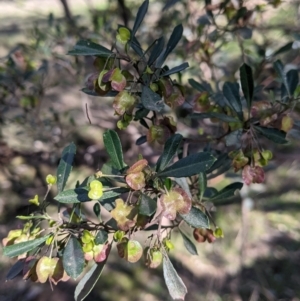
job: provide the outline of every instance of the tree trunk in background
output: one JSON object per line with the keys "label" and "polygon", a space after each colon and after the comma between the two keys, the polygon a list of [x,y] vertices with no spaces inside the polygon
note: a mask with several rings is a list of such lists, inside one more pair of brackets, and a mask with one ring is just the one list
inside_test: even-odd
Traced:
{"label": "tree trunk in background", "polygon": [[70,25],[75,25],[74,19],[73,18],[69,7],[68,2],[67,0],[60,0],[60,1],[62,4],[65,16],[65,17],[67,21]]}

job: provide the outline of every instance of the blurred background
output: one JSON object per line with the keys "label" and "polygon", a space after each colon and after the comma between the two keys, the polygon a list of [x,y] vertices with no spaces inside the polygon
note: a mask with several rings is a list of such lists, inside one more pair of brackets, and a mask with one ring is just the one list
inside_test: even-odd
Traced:
{"label": "blurred background", "polygon": [[[118,24],[133,25],[137,10],[143,1],[125,0],[0,0],[0,239],[5,238],[9,230],[21,227],[21,222],[14,216],[29,213],[28,201],[36,194],[43,196],[46,191],[45,175],[55,173],[61,150],[73,140],[78,148],[73,171],[67,186],[73,187],[76,180],[81,180],[97,171],[108,157],[103,149],[102,134],[106,128],[115,129],[117,119],[113,117],[112,98],[89,96],[81,92],[87,75],[93,71],[93,57],[71,57],[66,54],[80,38],[87,38],[109,48],[113,42]],[[226,202],[215,204],[214,218],[219,226],[223,228],[225,237],[212,244],[197,244],[199,256],[192,256],[186,251],[181,236],[172,236],[176,248],[170,253],[174,265],[188,288],[187,301],[206,300],[252,300],[300,300],[300,188],[299,123],[295,122],[294,128],[289,132],[290,144],[283,148],[264,145],[274,153],[273,163],[268,167],[266,182],[243,188],[240,196]],[[300,68],[299,44],[300,40],[300,1],[223,1],[228,9],[226,14],[237,14],[237,4],[243,2],[249,13],[237,18],[239,34],[223,31],[209,21],[204,6],[211,1],[175,0],[171,1],[153,0],[138,35],[145,50],[150,42],[164,34],[168,37],[175,26],[181,22],[184,27],[184,36],[177,49],[168,60],[169,68],[189,61],[190,67],[178,80],[186,85],[188,77],[207,82],[216,90],[223,81],[233,79],[245,55],[253,68],[257,85],[263,85],[271,91],[278,88],[279,84],[268,58],[281,58],[287,70]],[[145,268],[143,262],[132,264],[121,261],[114,252],[96,287],[86,300],[125,301],[150,301],[171,300],[164,282],[161,269],[153,270]],[[26,282],[19,278],[6,282],[6,274],[15,261],[2,256],[0,245],[0,301],[74,301],[75,280],[59,284],[51,291],[50,285]],[[146,132],[138,125],[133,124],[120,134],[127,162],[136,159],[140,152],[153,163],[158,158],[147,145],[136,146],[134,141]],[[221,188],[230,183],[230,179],[241,180],[239,176],[229,173],[211,180],[209,185]],[[197,126],[183,120],[178,126],[179,131],[187,135],[197,135]],[[222,2],[212,1],[211,6]],[[191,234],[191,229],[186,228],[186,233]]]}

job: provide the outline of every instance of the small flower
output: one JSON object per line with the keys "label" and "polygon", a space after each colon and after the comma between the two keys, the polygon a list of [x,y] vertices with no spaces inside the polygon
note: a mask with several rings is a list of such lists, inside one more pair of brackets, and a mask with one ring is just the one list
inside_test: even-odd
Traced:
{"label": "small flower", "polygon": [[33,205],[39,206],[40,204],[38,199],[38,195],[35,195],[34,198],[29,200],[30,205],[31,204],[35,204]]}
{"label": "small flower", "polygon": [[117,41],[121,43],[122,44],[126,44],[130,39],[130,31],[125,27],[119,27],[118,32],[116,37]]}
{"label": "small flower", "polygon": [[50,174],[49,173],[46,177],[46,180],[47,184],[51,185],[56,184],[57,180],[57,177]]}
{"label": "small flower", "polygon": [[135,97],[130,94],[126,91],[122,90],[124,91],[119,92],[115,98],[113,102],[113,107],[117,115],[123,115],[125,112],[130,113],[131,113],[134,108],[136,100]]}
{"label": "small flower", "polygon": [[173,221],[176,217],[177,212],[181,214],[186,214],[190,211],[192,203],[191,199],[189,197],[185,191],[181,188],[172,188],[167,194],[163,194],[160,198],[160,201],[164,211],[163,210],[163,215],[169,219]]}
{"label": "small flower", "polygon": [[259,166],[255,166],[253,167],[249,165],[247,165],[243,168],[242,177],[243,179],[246,184],[249,185],[252,183],[261,183],[263,182],[265,178],[265,174],[263,169]]}
{"label": "small flower", "polygon": [[137,208],[134,206],[128,205],[120,198],[115,201],[115,207],[111,212],[112,217],[115,219],[120,230],[125,231],[126,231],[130,228],[136,224],[136,222]]}

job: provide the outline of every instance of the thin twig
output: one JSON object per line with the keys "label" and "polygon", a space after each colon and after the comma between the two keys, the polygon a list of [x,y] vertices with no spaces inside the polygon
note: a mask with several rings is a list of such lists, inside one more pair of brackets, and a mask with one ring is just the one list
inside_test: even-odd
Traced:
{"label": "thin twig", "polygon": [[89,116],[88,111],[88,107],[87,102],[85,106],[86,108],[86,114],[90,124],[92,125],[92,123]]}

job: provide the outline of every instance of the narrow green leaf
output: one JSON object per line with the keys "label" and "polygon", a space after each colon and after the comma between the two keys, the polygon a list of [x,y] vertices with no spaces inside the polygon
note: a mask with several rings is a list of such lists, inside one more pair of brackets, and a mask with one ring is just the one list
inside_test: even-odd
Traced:
{"label": "narrow green leaf", "polygon": [[281,54],[290,50],[291,50],[294,42],[292,42],[294,41],[290,42],[281,47],[276,51],[271,55],[274,56]]}
{"label": "narrow green leaf", "polygon": [[240,70],[240,76],[241,84],[244,96],[247,102],[248,111],[249,110],[250,110],[252,103],[254,91],[254,83],[252,71],[251,67],[244,63],[241,67]]}
{"label": "narrow green leaf", "polygon": [[207,187],[207,177],[205,172],[200,172],[199,174],[198,183],[200,194],[200,195],[201,200]]}
{"label": "narrow green leaf", "polygon": [[165,255],[163,259],[163,273],[165,282],[169,291],[169,293],[174,300],[184,300],[185,296],[187,292],[187,289],[181,278],[180,278],[167,255]]}
{"label": "narrow green leaf", "polygon": [[213,112],[208,112],[210,113],[194,113],[190,115],[190,118],[195,119],[201,119],[212,118],[216,118],[228,123],[231,122],[238,122],[238,119],[235,117],[229,116],[225,114]]}
{"label": "narrow green leaf", "polygon": [[204,213],[199,209],[193,206],[188,214],[182,214],[180,215],[186,223],[195,228],[209,228],[209,220],[206,214]]}
{"label": "narrow green leaf", "polygon": [[[79,187],[81,188],[69,189],[71,190],[66,190],[58,194],[54,199],[61,203],[65,203],[67,204],[83,202],[89,201],[91,200],[88,196],[89,191],[88,187],[82,188],[84,187]],[[105,191],[103,191],[103,194],[99,200],[100,201],[114,197],[126,192],[128,192],[128,189],[124,187],[116,187],[116,188]]]}
{"label": "narrow green leaf", "polygon": [[149,0],[145,0],[141,6],[140,7],[138,11],[136,16],[134,25],[132,30],[132,34],[133,36],[135,35],[143,20],[147,12],[149,3]]}
{"label": "narrow green leaf", "polygon": [[10,268],[6,276],[6,280],[12,280],[22,273],[25,263],[25,259],[20,259]]}
{"label": "narrow green leaf", "polygon": [[85,202],[90,200],[88,196],[88,190],[89,189],[80,187],[81,188],[78,188],[67,190],[64,191],[59,193],[54,199],[59,202],[62,203],[68,204],[75,203]]}
{"label": "narrow green leaf", "polygon": [[159,177],[186,177],[194,175],[199,173],[200,172],[204,172],[211,167],[214,162],[216,159],[210,154],[206,152],[200,152],[202,153],[198,153],[190,155],[184,158],[179,160],[172,165],[168,167],[162,171],[157,173],[158,178]]}
{"label": "narrow green leaf", "polygon": [[211,201],[222,200],[233,197],[235,194],[236,190],[241,190],[243,186],[243,183],[237,182],[235,182],[225,187],[217,193],[210,199]]}
{"label": "narrow green leaf", "polygon": [[189,67],[189,64],[186,62],[180,65],[170,69],[161,74],[161,76],[168,76],[173,74],[176,73],[180,72],[184,70]]}
{"label": "narrow green leaf", "polygon": [[150,111],[147,109],[143,107],[141,108],[135,112],[134,119],[136,121],[144,118],[148,116],[146,115],[148,115]]}
{"label": "narrow green leaf", "polygon": [[101,203],[104,200],[116,197],[122,194],[122,193],[126,193],[130,190],[128,188],[124,187],[116,187],[110,190],[104,191],[102,196],[99,200]]}
{"label": "narrow green leaf", "polygon": [[99,230],[94,240],[95,244],[105,244],[105,243],[108,239],[108,233],[104,230]]}
{"label": "narrow green leaf", "polygon": [[63,191],[65,187],[67,181],[72,169],[73,160],[76,152],[76,147],[74,143],[73,142],[65,148],[62,153],[62,156],[59,163],[57,171],[57,189],[59,193]]}
{"label": "narrow green leaf", "polygon": [[262,135],[275,143],[280,144],[285,144],[289,142],[284,138],[286,138],[286,134],[285,132],[274,128],[270,128],[258,126],[255,126],[255,130]]}
{"label": "narrow green leaf", "polygon": [[108,130],[104,132],[103,137],[104,144],[112,162],[112,166],[119,170],[123,169],[126,165],[123,160],[123,156],[122,147],[120,140],[117,133],[112,130]]}
{"label": "narrow green leaf", "polygon": [[160,38],[156,40],[155,44],[149,58],[148,62],[148,66],[151,66],[156,60],[162,52],[164,47],[164,39],[165,38],[161,37]]}
{"label": "narrow green leaf", "polygon": [[189,252],[193,255],[198,255],[197,249],[196,248],[192,241],[180,230],[180,232],[182,236],[184,244],[184,245]]}
{"label": "narrow green leaf", "polygon": [[204,92],[208,90],[202,85],[203,84],[197,82],[193,79],[189,79],[188,81],[191,86],[195,89],[201,92]]}
{"label": "narrow green leaf", "polygon": [[291,97],[289,86],[288,79],[287,81],[287,76],[284,70],[284,67],[281,61],[279,60],[278,60],[273,63],[274,68],[281,79],[284,86],[287,92],[289,97]]}
{"label": "narrow green leaf", "polygon": [[240,120],[243,121],[243,116],[242,105],[239,93],[239,84],[237,83],[225,82],[224,86],[223,87],[223,92],[224,96],[227,101],[228,105],[231,107],[234,112],[236,112]]}
{"label": "narrow green leaf", "polygon": [[88,56],[86,55],[93,56],[108,57],[114,54],[113,52],[106,48],[93,42],[85,40],[81,40],[77,42],[77,43],[73,48],[73,49],[68,52],[68,55],[77,55]]}
{"label": "narrow green leaf", "polygon": [[97,202],[96,202],[93,207],[93,210],[96,216],[99,218],[101,213],[101,207],[99,203]]}
{"label": "narrow green leaf", "polygon": [[76,287],[74,297],[75,301],[81,301],[85,299],[89,294],[92,290],[98,281],[102,273],[106,263],[107,259],[105,261],[98,263],[100,264],[94,263],[94,264],[91,268],[79,282]]}
{"label": "narrow green leaf", "polygon": [[147,142],[147,135],[146,137],[145,135],[140,137],[136,140],[135,144],[136,142],[136,145],[141,145]]}
{"label": "narrow green leaf", "polygon": [[162,154],[159,158],[156,165],[156,171],[161,171],[165,169],[171,161],[176,154],[181,143],[183,138],[181,134],[175,134],[168,138],[165,144],[164,149]]}
{"label": "narrow green leaf", "polygon": [[142,193],[141,192],[139,207],[139,212],[141,215],[150,216],[155,213],[155,212],[157,208],[157,202],[148,196]]}
{"label": "narrow green leaf", "polygon": [[39,219],[43,219],[46,217],[43,215],[32,215],[28,216],[16,216],[16,218],[23,220]]}
{"label": "narrow green leaf", "polygon": [[232,161],[228,156],[227,154],[221,154],[214,163],[211,167],[211,168],[207,170],[207,174],[212,172],[217,169],[221,167],[225,164],[227,163],[225,162],[229,162],[231,163]]}
{"label": "narrow green leaf", "polygon": [[77,238],[73,237],[71,237],[68,242],[64,250],[63,255],[63,266],[66,272],[71,278],[76,279],[82,272],[84,268],[85,262],[84,255],[81,244],[79,242]]}
{"label": "narrow green leaf", "polygon": [[142,103],[146,109],[151,110],[149,111],[154,111],[158,112],[162,111],[164,107],[164,103],[161,97],[161,96],[154,92],[148,87],[147,86],[143,86],[142,89],[141,99]]}
{"label": "narrow green leaf", "polygon": [[297,70],[293,69],[287,72],[287,79],[289,87],[290,94],[293,95],[299,83],[299,75]]}
{"label": "narrow green leaf", "polygon": [[182,36],[183,31],[183,27],[181,23],[174,28],[174,29],[171,35],[167,44],[166,49],[164,55],[164,62],[167,57],[173,50],[176,46],[180,40]]}
{"label": "narrow green leaf", "polygon": [[161,68],[161,67],[168,56],[176,46],[180,40],[182,36],[183,31],[183,27],[181,23],[174,28],[174,29],[170,37],[166,47],[165,51],[161,53],[161,54],[158,58],[155,65],[156,68]]}
{"label": "narrow green leaf", "polygon": [[18,256],[22,254],[26,253],[32,250],[37,247],[38,247],[46,241],[49,236],[50,235],[47,235],[36,239],[24,242],[18,243],[13,245],[7,246],[3,248],[3,254],[4,256],[13,257]]}
{"label": "narrow green leaf", "polygon": [[142,48],[139,42],[135,36],[132,36],[131,40],[129,42],[130,47],[141,57],[145,56],[144,55],[143,49]]}

